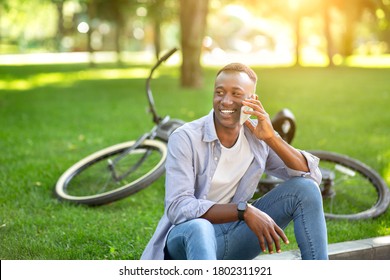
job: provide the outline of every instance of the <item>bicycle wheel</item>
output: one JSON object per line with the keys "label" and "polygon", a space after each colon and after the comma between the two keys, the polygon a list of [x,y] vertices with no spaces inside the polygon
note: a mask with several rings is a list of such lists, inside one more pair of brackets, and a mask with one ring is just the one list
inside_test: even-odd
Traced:
{"label": "bicycle wheel", "polygon": [[320,187],[322,192],[325,216],[331,219],[348,219],[352,220],[372,218],[380,215],[385,212],[389,205],[390,199],[389,190],[386,184],[379,174],[371,168],[359,161],[343,155],[325,151],[308,151],[312,154],[320,158],[320,167],[323,178]]}
{"label": "bicycle wheel", "polygon": [[[167,151],[166,143],[156,140],[145,140],[141,145],[128,152],[128,148],[134,145],[135,141],[126,142],[111,146],[94,153],[78,162],[69,168],[58,180],[55,187],[55,193],[59,199],[82,204],[93,205],[101,205],[121,199],[135,193],[148,186],[162,175],[165,170],[164,162],[166,161]],[[109,166],[110,161],[116,161],[115,166],[115,170],[116,176],[114,176]]]}

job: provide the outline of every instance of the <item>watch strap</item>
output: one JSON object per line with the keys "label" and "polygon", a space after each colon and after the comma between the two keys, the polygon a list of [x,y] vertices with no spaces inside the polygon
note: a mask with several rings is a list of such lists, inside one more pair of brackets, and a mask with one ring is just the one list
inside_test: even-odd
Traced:
{"label": "watch strap", "polygon": [[239,202],[237,205],[237,209],[238,219],[242,221],[244,220],[244,214],[247,208],[247,203],[245,202]]}

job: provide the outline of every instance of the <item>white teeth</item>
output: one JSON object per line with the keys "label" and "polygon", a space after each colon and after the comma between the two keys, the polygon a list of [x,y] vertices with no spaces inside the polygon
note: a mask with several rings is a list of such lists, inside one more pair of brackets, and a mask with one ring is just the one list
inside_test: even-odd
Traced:
{"label": "white teeth", "polygon": [[227,114],[231,114],[235,112],[234,110],[221,110],[222,113]]}

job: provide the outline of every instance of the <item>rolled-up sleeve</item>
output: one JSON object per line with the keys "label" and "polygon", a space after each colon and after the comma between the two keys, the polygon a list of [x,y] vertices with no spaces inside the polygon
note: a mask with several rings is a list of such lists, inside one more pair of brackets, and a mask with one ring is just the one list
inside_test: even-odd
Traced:
{"label": "rolled-up sleeve", "polygon": [[313,179],[317,184],[320,184],[322,179],[322,175],[319,169],[319,158],[305,151],[299,150],[301,153],[305,158],[307,162],[309,170],[309,172],[305,172],[296,170],[286,167],[288,173],[290,177],[304,177]]}
{"label": "rolled-up sleeve", "polygon": [[185,132],[181,131],[182,132],[175,132],[170,136],[168,144],[168,153],[166,165],[166,181],[165,185],[166,189],[165,204],[166,213],[168,218],[172,224],[178,224],[201,216],[207,212],[209,208],[215,204],[214,202],[194,196],[196,192],[194,188],[202,186],[195,186],[196,180],[194,162],[194,149],[196,149]]}
{"label": "rolled-up sleeve", "polygon": [[301,177],[310,178],[320,185],[322,179],[322,175],[319,168],[319,158],[305,151],[299,150],[299,151],[304,157],[306,159],[309,170],[308,172],[301,171],[292,169],[286,166],[283,162],[277,155],[274,151],[270,150],[267,160],[267,168],[265,172],[268,174],[285,180],[292,177]]}

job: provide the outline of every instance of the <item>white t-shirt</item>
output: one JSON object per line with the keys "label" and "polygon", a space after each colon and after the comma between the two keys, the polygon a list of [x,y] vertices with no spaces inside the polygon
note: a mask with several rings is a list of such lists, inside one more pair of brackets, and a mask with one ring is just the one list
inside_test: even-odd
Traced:
{"label": "white t-shirt", "polygon": [[231,148],[221,147],[221,156],[214,175],[212,179],[210,190],[207,196],[207,199],[222,204],[230,202],[234,195],[239,182],[253,160],[254,156],[250,149],[249,144],[245,136],[243,128],[242,128],[236,143]]}

